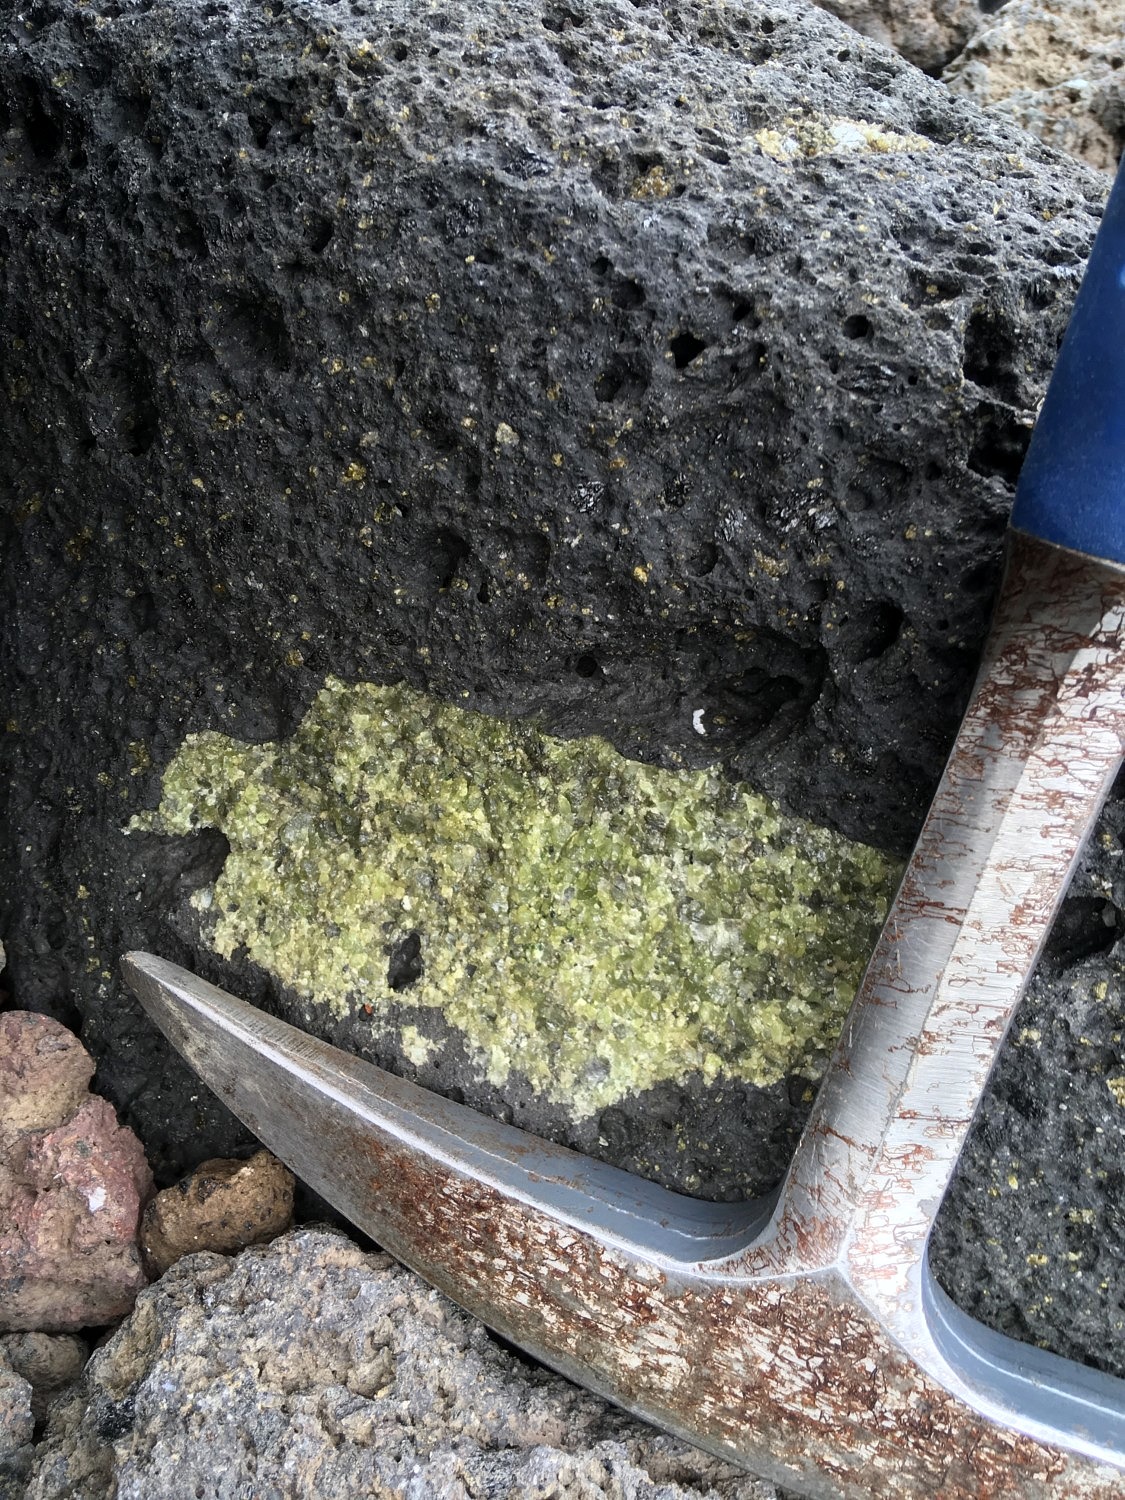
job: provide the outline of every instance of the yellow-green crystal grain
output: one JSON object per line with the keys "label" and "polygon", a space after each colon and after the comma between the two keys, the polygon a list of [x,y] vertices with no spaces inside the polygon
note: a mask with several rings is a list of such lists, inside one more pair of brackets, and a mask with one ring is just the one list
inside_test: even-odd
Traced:
{"label": "yellow-green crystal grain", "polygon": [[[221,829],[231,845],[221,876],[197,903],[209,942],[226,958],[240,948],[294,991],[343,1011],[366,1005],[379,1014],[393,1001],[440,1008],[446,1021],[461,1030],[489,1080],[500,1085],[514,1071],[580,1116],[642,1089],[695,1072],[763,1084],[822,1067],[859,978],[899,870],[877,851],[783,814],[768,800],[712,771],[676,772],[627,761],[602,739],[554,740],[526,721],[508,722],[453,707],[401,686],[351,685],[330,678],[290,740],[254,746],[212,732],[189,736],[165,771],[161,806],[132,825],[178,835],[205,826]],[[412,933],[420,934],[422,974],[396,993],[389,984],[389,952]],[[403,1040],[422,1055],[416,1032]]]}

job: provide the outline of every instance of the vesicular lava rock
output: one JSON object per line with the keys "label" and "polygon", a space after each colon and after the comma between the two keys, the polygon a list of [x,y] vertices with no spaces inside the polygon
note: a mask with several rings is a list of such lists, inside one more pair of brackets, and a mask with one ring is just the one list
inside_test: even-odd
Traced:
{"label": "vesicular lava rock", "polygon": [[113,1108],[106,1100],[85,1094],[94,1065],[77,1039],[49,1017],[19,1012],[0,1014],[0,1330],[67,1330],[105,1323],[126,1313],[146,1280],[135,1241],[140,1211],[153,1183],[142,1149],[131,1129],[119,1126]]}
{"label": "vesicular lava rock", "polygon": [[[602,733],[626,754],[672,766],[720,765],[815,821],[902,855],[918,824],[964,702],[998,574],[1000,538],[1021,458],[1102,205],[1106,184],[795,0],[725,6],[491,3],[435,14],[405,3],[354,5],[41,0],[5,15],[0,67],[6,214],[0,228],[0,375],[11,413],[1,464],[8,839],[0,842],[12,981],[21,1005],[57,1012],[75,995],[105,1079],[167,1174],[244,1143],[226,1115],[176,1066],[114,979],[123,949],[149,947],[408,1072],[410,1056],[373,1047],[363,1014],[333,1022],[237,956],[221,961],[200,946],[189,897],[214,882],[228,849],[216,831],[175,840],[123,832],[134,814],[158,805],[161,775],[191,731],[273,741],[292,733],[327,676],[408,686],[563,734]],[[666,1082],[580,1126],[529,1089],[489,1093],[451,1050],[445,1089],[692,1191],[731,1195],[776,1181],[812,1090],[799,1076],[768,1089]]]}
{"label": "vesicular lava rock", "polygon": [[0,1132],[7,1141],[31,1132],[51,1130],[69,1119],[85,1104],[95,1065],[76,1035],[62,1026],[35,1015],[9,1012],[0,1017]]}
{"label": "vesicular lava rock", "polygon": [[201,1163],[187,1178],[155,1196],[144,1212],[139,1239],[147,1266],[158,1276],[186,1254],[203,1250],[228,1253],[275,1238],[292,1224],[295,1181],[290,1170],[264,1149],[245,1161],[217,1159]]}
{"label": "vesicular lava rock", "polygon": [[[409,682],[471,707],[536,716],[549,731],[603,731],[624,752],[694,765],[717,762],[819,821],[901,852],[909,843],[954,727],[984,627],[1012,485],[1105,189],[814,10],[772,3],[705,12],[474,6],[471,27],[399,6],[363,10],[125,5],[110,12],[49,0],[12,22],[0,59],[8,105],[8,213],[1,235],[16,462],[4,470],[11,791],[11,970],[24,1002],[50,1008],[72,978],[109,1083],[168,1161],[168,1111],[154,1092],[136,1012],[112,997],[116,955],[134,945],[197,960],[172,920],[189,888],[208,883],[226,852],[217,838],[159,850],[121,833],[132,811],[156,804],[160,774],[188,730],[215,728],[255,740],[290,732],[325,674]],[[200,1103],[207,1155],[223,1134]]]}
{"label": "vesicular lava rock", "polygon": [[[1125,1378],[1125,1298],[1121,1254],[1125,1246],[1125,955],[1117,938],[1118,908],[1086,873],[1072,899],[1071,911],[1082,904],[1094,919],[1068,934],[1066,912],[1029,994],[1018,1013],[931,1242],[931,1266],[959,1305],[1004,1332],[1098,1366]],[[1119,825],[1099,831],[1104,863],[1117,866],[1119,900],[1122,856]],[[1101,946],[1075,959],[1064,943],[1077,937],[1079,956],[1098,920],[1105,934]]]}
{"label": "vesicular lava rock", "polygon": [[640,1500],[767,1500],[775,1489],[643,1425],[501,1348],[479,1324],[382,1255],[365,1255],[342,1236],[304,1229],[230,1261],[207,1253],[186,1258],[142,1296],[132,1317],[92,1359],[81,1384],[54,1408],[45,1441],[37,1448],[26,1500],[90,1500],[254,1493],[333,1500],[384,1494],[463,1500],[485,1493],[510,1500],[542,1495],[571,1500],[602,1493]]}

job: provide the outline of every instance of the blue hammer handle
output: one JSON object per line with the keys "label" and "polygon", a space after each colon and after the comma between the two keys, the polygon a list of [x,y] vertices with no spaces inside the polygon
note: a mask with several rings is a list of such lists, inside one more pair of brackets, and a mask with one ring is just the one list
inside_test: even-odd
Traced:
{"label": "blue hammer handle", "polygon": [[1119,170],[1020,476],[1011,523],[1019,531],[1107,562],[1125,565],[1125,163]]}

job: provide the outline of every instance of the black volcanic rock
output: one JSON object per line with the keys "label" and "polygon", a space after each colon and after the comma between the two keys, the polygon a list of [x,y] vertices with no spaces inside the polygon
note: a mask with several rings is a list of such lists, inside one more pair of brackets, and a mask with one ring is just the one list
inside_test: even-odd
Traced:
{"label": "black volcanic rock", "polygon": [[[558,734],[603,733],[628,754],[679,766],[717,761],[796,811],[899,854],[908,850],[964,705],[993,594],[1013,486],[1104,199],[1105,181],[974,109],[826,15],[789,0],[721,7],[478,3],[459,15],[395,3],[159,3],[137,0],[0,4],[2,509],[6,823],[3,927],[15,1003],[81,1022],[104,1089],[142,1136],[162,1177],[238,1147],[240,1132],[155,1039],[115,975],[123,949],[151,947],[273,1007],[290,1004],[270,980],[194,945],[185,899],[222,866],[224,840],[125,837],[129,816],[157,802],[161,772],[187,733],[212,728],[258,741],[290,733],[326,675],[408,683],[489,713],[534,716]],[[588,1129],[450,1078],[449,1089],[668,1180],[725,1196],[776,1178],[808,1104],[803,1079],[761,1092],[692,1083],[632,1101]],[[1067,990],[1065,963],[1047,985],[1057,1003]]]}

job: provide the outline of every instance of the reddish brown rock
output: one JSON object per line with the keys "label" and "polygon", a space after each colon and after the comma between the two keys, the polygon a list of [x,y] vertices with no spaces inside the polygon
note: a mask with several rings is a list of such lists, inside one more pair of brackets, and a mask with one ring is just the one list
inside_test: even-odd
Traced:
{"label": "reddish brown rock", "polygon": [[76,1035],[45,1016],[17,1011],[0,1015],[0,1138],[30,1130],[44,1130],[61,1124],[73,1116],[86,1097],[95,1065]]}
{"label": "reddish brown rock", "polygon": [[248,1160],[209,1159],[176,1185],[157,1194],[144,1213],[140,1240],[149,1270],[157,1276],[186,1254],[204,1250],[231,1253],[272,1239],[291,1226],[294,1191],[294,1176],[269,1152],[261,1150]]}
{"label": "reddish brown rock", "polygon": [[120,1127],[110,1104],[85,1092],[94,1066],[76,1037],[47,1016],[12,1011],[0,1017],[0,1331],[27,1330],[63,1331],[108,1322],[127,1313],[146,1279],[136,1241],[140,1212],[154,1186],[142,1147],[130,1129]]}

